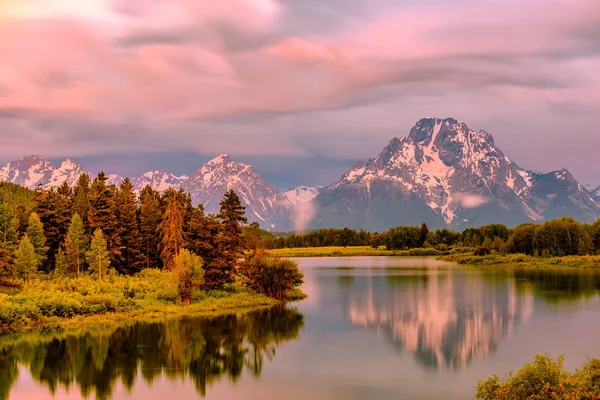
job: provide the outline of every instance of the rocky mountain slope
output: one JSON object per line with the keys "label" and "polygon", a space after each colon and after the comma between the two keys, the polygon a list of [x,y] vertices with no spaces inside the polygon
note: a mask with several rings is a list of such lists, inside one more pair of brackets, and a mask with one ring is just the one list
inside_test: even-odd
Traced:
{"label": "rocky mountain slope", "polygon": [[[487,132],[470,130],[465,123],[452,119],[427,118],[419,121],[406,137],[392,139],[377,157],[356,164],[337,182],[323,188],[301,186],[281,191],[264,181],[251,165],[233,161],[228,155],[223,154],[207,162],[191,175],[177,176],[165,171],[150,171],[132,180],[136,189],[140,190],[147,185],[161,191],[171,188],[182,188],[191,193],[194,204],[204,203],[207,212],[216,213],[225,190],[236,190],[247,209],[247,217],[267,229],[278,230],[330,227],[345,227],[384,230],[396,225],[420,225],[423,221],[433,228],[451,226],[457,229],[497,222],[513,226],[519,223],[541,221],[567,215],[582,221],[592,221],[600,217],[600,187],[592,190],[579,184],[567,170],[542,173],[523,169],[496,147],[493,137]],[[64,182],[73,185],[85,168],[68,158],[56,167],[40,156],[28,156],[0,167],[0,180],[19,184],[30,188],[58,186]],[[109,174],[109,183],[119,184],[124,178]]]}
{"label": "rocky mountain slope", "polygon": [[586,189],[576,181],[568,171],[564,170],[544,174],[523,169],[511,160],[495,145],[493,137],[487,132],[470,130],[465,123],[452,119],[421,119],[406,137],[393,139],[376,158],[355,164],[339,181],[325,188],[314,200],[317,213],[311,224],[312,227],[344,226],[381,230],[400,224],[419,224],[424,221],[433,227],[452,226],[476,226],[499,221],[511,226],[519,223],[536,221],[568,215],[581,220],[592,221],[600,216],[600,205]]}

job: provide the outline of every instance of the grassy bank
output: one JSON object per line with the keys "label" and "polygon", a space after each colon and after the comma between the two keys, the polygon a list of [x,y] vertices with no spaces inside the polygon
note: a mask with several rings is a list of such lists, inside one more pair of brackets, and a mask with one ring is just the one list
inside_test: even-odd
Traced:
{"label": "grassy bank", "polygon": [[538,268],[600,268],[600,256],[573,256],[546,258],[529,256],[522,254],[496,254],[481,256],[477,256],[472,253],[463,253],[461,254],[451,254],[438,257],[438,260],[455,262],[462,265],[486,266],[505,267]]}
{"label": "grassy bank", "polygon": [[330,246],[328,247],[317,247],[295,248],[275,249],[267,251],[270,255],[284,257],[337,257],[360,256],[435,256],[443,254],[439,251],[431,248],[426,249],[418,248],[408,250],[388,250],[384,248],[374,248],[370,246],[350,246],[346,247],[340,246]]}
{"label": "grassy bank", "polygon": [[[177,283],[172,274],[155,270],[147,270],[133,277],[111,275],[101,281],[88,277],[72,278],[34,279],[16,287],[4,288],[0,296],[0,331],[20,331],[43,327],[58,328],[69,328],[86,325],[108,325],[121,321],[143,320],[194,315],[214,314],[253,309],[278,304],[279,302],[266,296],[254,293],[238,285],[232,285],[225,290],[208,292],[198,291],[194,294],[191,305],[185,307],[181,302],[177,288]],[[301,297],[301,293],[296,293],[296,297]]]}

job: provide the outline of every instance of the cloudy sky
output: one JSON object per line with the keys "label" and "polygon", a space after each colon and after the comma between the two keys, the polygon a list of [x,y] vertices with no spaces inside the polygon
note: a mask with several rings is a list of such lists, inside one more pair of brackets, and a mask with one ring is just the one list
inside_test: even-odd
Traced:
{"label": "cloudy sky", "polygon": [[355,161],[375,156],[393,136],[405,136],[419,118],[431,116],[462,119],[473,129],[491,132],[502,150],[523,167],[545,171],[567,167],[583,183],[600,184],[600,2],[596,0],[48,0],[0,0],[0,162],[4,163],[28,154],[40,154],[52,159],[70,156],[91,168],[132,175],[157,167],[178,173],[188,173],[213,156],[225,152],[237,160],[251,162],[264,177],[279,186],[327,184],[335,180]]}

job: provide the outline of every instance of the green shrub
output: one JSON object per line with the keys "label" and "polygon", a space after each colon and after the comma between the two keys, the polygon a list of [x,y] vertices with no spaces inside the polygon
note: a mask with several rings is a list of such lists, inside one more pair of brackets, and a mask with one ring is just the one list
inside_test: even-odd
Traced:
{"label": "green shrub", "polygon": [[564,356],[560,356],[555,360],[547,355],[536,355],[534,361],[527,364],[515,374],[509,373],[507,379],[503,381],[496,375],[478,383],[476,398],[482,400],[561,400],[594,399],[600,398],[600,360],[591,359],[579,370],[572,374],[564,370],[563,365]]}
{"label": "green shrub", "polygon": [[286,299],[289,291],[301,285],[303,282],[304,275],[299,269],[297,263],[291,260],[277,257],[269,257],[262,251],[255,251],[246,257],[239,270],[240,274],[247,279],[249,287],[261,293],[279,300]]}

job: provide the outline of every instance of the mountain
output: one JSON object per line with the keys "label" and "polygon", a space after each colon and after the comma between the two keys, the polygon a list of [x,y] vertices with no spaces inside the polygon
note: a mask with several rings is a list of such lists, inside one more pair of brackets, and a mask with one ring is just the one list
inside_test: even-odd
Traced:
{"label": "mountain", "polygon": [[0,180],[17,184],[34,189],[40,186],[45,189],[59,186],[66,182],[71,186],[75,184],[80,174],[86,172],[81,165],[68,158],[61,162],[58,168],[41,156],[31,155],[31,156],[22,157],[19,161],[12,162],[7,164],[0,169]]}
{"label": "mountain", "polygon": [[[137,191],[148,185],[161,192],[169,188],[182,188],[190,193],[194,204],[204,203],[207,213],[218,213],[224,192],[235,189],[245,207],[249,221],[258,222],[266,229],[284,231],[311,228],[346,227],[381,231],[397,225],[419,225],[425,221],[431,228],[452,227],[456,229],[493,223],[503,223],[510,226],[526,222],[535,222],[567,216],[583,221],[595,221],[600,215],[600,187],[592,190],[579,184],[567,169],[545,173],[523,169],[508,157],[495,145],[493,137],[485,131],[472,131],[464,122],[453,119],[426,118],[418,121],[406,137],[392,139],[379,155],[364,162],[358,162],[337,182],[325,187],[300,186],[281,191],[269,184],[248,164],[233,161],[227,154],[222,154],[205,163],[191,175],[177,176],[165,171],[150,171],[131,179]],[[32,188],[58,186],[64,182],[73,185],[85,168],[68,158],[57,167],[40,156],[28,156],[0,167],[0,181],[6,181]],[[108,177],[109,184],[120,184],[124,178],[111,173]]]}
{"label": "mountain", "polygon": [[202,203],[208,213],[218,213],[220,206],[219,204],[225,192],[231,189],[235,190],[242,202],[246,207],[246,215],[252,221],[258,222],[267,229],[289,230],[291,225],[291,214],[292,204],[283,193],[262,179],[252,166],[244,163],[236,163],[226,154],[222,154],[201,166],[198,170],[183,181],[182,187],[190,193],[195,204]]}
{"label": "mountain", "polygon": [[320,192],[324,188],[320,186],[318,187],[297,186],[282,192],[292,204],[295,205],[300,202],[309,202],[315,198]]}
{"label": "mountain", "polygon": [[475,226],[498,222],[511,226],[525,222],[533,222],[568,215],[581,220],[592,221],[600,216],[600,205],[584,187],[578,183],[568,171],[564,170],[544,174],[523,169],[507,157],[495,144],[493,137],[487,132],[470,130],[464,122],[453,119],[426,118],[419,121],[406,137],[393,139],[377,157],[356,164],[337,182],[325,188],[313,201],[316,214],[310,226],[314,228],[336,226],[382,230],[398,225],[417,225],[424,222],[433,227],[452,226],[456,227]]}

